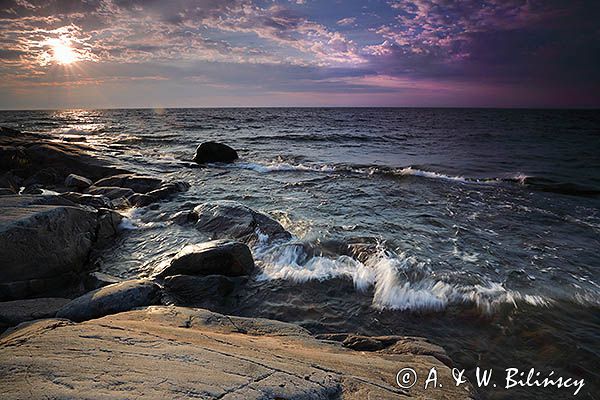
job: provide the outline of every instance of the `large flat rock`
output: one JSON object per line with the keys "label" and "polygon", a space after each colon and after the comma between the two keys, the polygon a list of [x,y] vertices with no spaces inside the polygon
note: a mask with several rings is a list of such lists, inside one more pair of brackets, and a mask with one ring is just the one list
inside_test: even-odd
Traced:
{"label": "large flat rock", "polygon": [[[48,319],[24,326],[0,339],[0,385],[5,399],[40,398],[76,398],[117,399],[142,397],[149,399],[181,398],[224,399],[396,399],[410,398],[463,399],[473,396],[469,388],[453,386],[449,368],[432,356],[407,353],[385,354],[377,351],[365,352],[352,350],[332,341],[319,341],[299,326],[270,320],[231,317],[200,309],[153,306],[145,309],[127,312],[77,324],[66,320]],[[420,384],[404,392],[396,383],[396,372],[410,365],[424,378],[430,367],[436,367],[442,386],[425,392]]]}

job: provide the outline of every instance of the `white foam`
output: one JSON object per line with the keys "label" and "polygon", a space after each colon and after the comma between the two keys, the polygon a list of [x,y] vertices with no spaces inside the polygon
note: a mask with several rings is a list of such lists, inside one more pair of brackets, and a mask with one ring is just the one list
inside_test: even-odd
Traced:
{"label": "white foam", "polygon": [[501,283],[484,280],[479,284],[460,284],[437,278],[425,263],[403,253],[397,255],[381,249],[364,263],[347,256],[332,258],[320,256],[309,258],[300,243],[290,243],[267,247],[264,243],[258,245],[255,251],[258,265],[263,269],[258,280],[282,279],[301,283],[311,280],[321,281],[338,277],[345,277],[352,280],[357,290],[364,291],[373,286],[373,307],[378,309],[401,310],[418,310],[441,311],[450,305],[465,304],[474,304],[482,313],[491,314],[501,306],[507,304],[517,307],[519,301],[536,306],[548,306],[552,300],[540,295],[522,293],[506,289]]}
{"label": "white foam", "polygon": [[400,175],[404,175],[419,176],[428,178],[433,179],[441,179],[462,182],[467,182],[468,180],[461,176],[452,176],[430,171],[426,171],[418,169],[415,169],[409,166],[409,167],[404,168],[394,171],[395,174]]}
{"label": "white foam", "polygon": [[234,168],[252,170],[261,173],[284,172],[298,171],[302,172],[306,171],[317,172],[334,172],[336,168],[326,165],[318,166],[314,166],[301,164],[295,165],[283,162],[264,164],[249,162],[235,162],[235,163],[224,165],[221,167],[230,168]]}

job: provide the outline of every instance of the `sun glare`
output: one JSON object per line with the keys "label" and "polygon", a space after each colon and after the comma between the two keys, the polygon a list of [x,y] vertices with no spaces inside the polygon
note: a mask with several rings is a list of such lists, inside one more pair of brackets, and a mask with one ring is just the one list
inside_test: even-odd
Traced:
{"label": "sun glare", "polygon": [[78,60],[78,55],[76,51],[71,47],[69,42],[61,39],[54,39],[50,44],[52,50],[52,54],[54,61],[60,64],[65,65],[72,64]]}

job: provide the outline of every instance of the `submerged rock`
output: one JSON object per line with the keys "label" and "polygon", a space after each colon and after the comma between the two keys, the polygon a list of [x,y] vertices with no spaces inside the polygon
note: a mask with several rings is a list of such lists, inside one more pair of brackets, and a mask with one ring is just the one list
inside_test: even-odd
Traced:
{"label": "submerged rock", "polygon": [[144,207],[167,198],[177,193],[186,191],[189,189],[190,185],[185,182],[173,182],[162,185],[159,189],[153,190],[145,194],[141,193],[136,193],[128,197],[128,201],[133,205],[137,207]]}
{"label": "submerged rock", "polygon": [[113,208],[113,204],[110,199],[105,196],[101,195],[83,194],[75,192],[66,192],[58,195],[62,198],[67,199],[77,204],[93,207],[97,209],[102,208]]}
{"label": "submerged rock", "polygon": [[422,382],[406,390],[399,388],[395,378],[400,369],[408,365],[422,378],[434,367],[443,383],[451,379],[451,370],[432,357],[408,354],[382,354],[378,352],[357,352],[343,347],[339,344],[315,339],[303,328],[278,321],[228,316],[206,310],[175,307],[155,306],[76,324],[61,320],[44,320],[19,328],[1,339],[0,371],[11,371],[0,375],[0,384],[5,399],[40,398],[81,398],[93,395],[108,399],[123,398],[125,392],[142,398],[163,399],[185,397],[231,399],[263,399],[314,400],[341,399],[351,400],[374,399],[423,399],[432,397],[449,400],[473,398],[474,394],[470,385],[443,384],[425,391]]}
{"label": "submerged rock", "polygon": [[158,189],[164,182],[159,178],[144,176],[133,174],[120,174],[105,178],[104,178],[94,183],[94,187],[114,187],[127,188],[132,190],[132,192],[141,193],[146,193]]}
{"label": "submerged rock", "polygon": [[85,189],[91,186],[93,182],[89,179],[75,174],[71,174],[66,177],[64,184],[67,188]]}
{"label": "submerged rock", "polygon": [[37,298],[35,299],[17,300],[0,303],[0,332],[11,326],[15,326],[23,322],[44,318],[53,318],[58,310],[72,300],[64,298]]}
{"label": "submerged rock", "polygon": [[85,289],[89,291],[99,289],[99,288],[113,284],[122,282],[122,279],[100,272],[94,272],[87,274],[83,280],[83,284]]}
{"label": "submerged rock", "polygon": [[130,280],[106,286],[88,293],[71,301],[59,310],[56,314],[57,318],[65,318],[74,321],[83,321],[121,312],[130,310],[137,307],[146,306],[160,303],[160,288],[156,283],[145,280]]}
{"label": "submerged rock", "polygon": [[199,164],[220,162],[227,163],[231,163],[239,158],[236,150],[224,144],[215,142],[204,142],[198,146],[193,161]]}
{"label": "submerged rock", "polygon": [[250,275],[254,269],[254,261],[250,249],[244,244],[239,242],[227,240],[216,240],[197,245],[188,245],[178,252],[168,265],[156,272],[156,277],[163,277],[182,274],[187,275],[216,275],[235,276]]}
{"label": "submerged rock", "polygon": [[[257,212],[246,206],[237,202],[224,200],[206,203],[196,207],[193,212],[197,215],[196,229],[210,234],[212,238],[231,238],[241,240],[247,242],[255,242],[259,240],[287,240],[291,239],[291,234],[285,230],[281,224],[265,214]],[[262,237],[258,236],[266,235]]]}

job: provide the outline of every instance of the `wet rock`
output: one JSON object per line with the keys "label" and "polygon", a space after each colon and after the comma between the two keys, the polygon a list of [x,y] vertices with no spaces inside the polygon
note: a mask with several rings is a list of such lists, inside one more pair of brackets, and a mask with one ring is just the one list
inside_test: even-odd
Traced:
{"label": "wet rock", "polygon": [[75,192],[66,192],[58,195],[62,198],[67,199],[77,204],[88,206],[98,209],[103,208],[114,208],[114,206],[110,199],[106,197],[101,195],[83,194]]}
{"label": "wet rock", "polygon": [[37,298],[31,299],[2,302],[0,304],[0,332],[9,327],[14,326],[26,321],[30,321],[43,318],[53,318],[58,310],[72,300],[64,298]]}
{"label": "wet rock", "polygon": [[62,183],[69,174],[73,173],[95,179],[124,172],[124,171],[114,167],[104,160],[90,156],[92,149],[84,145],[71,143],[56,143],[51,137],[46,135],[21,132],[11,129],[0,127],[0,170],[9,171],[18,171],[19,178],[31,180],[25,186],[31,183]]}
{"label": "wet rock", "polygon": [[85,189],[91,186],[92,186],[92,181],[89,179],[75,174],[71,174],[66,177],[64,184],[67,188]]}
{"label": "wet rock", "polygon": [[101,209],[98,214],[97,221],[97,226],[95,246],[98,247],[104,247],[114,239],[119,234],[119,225],[123,219],[122,215],[115,211],[107,209]]}
{"label": "wet rock", "polygon": [[215,275],[235,276],[250,275],[254,270],[254,261],[250,249],[244,244],[239,242],[227,240],[216,240],[197,245],[188,245],[178,252],[168,265],[155,273],[156,277],[163,277],[182,274],[187,275]]}
{"label": "wet rock", "polygon": [[87,191],[88,194],[105,196],[111,200],[114,200],[120,198],[127,198],[135,194],[133,190],[129,188],[117,187],[105,187],[91,186]]}
{"label": "wet rock", "polygon": [[[206,310],[177,307],[154,306],[76,324],[61,320],[45,320],[23,326],[0,339],[1,348],[0,369],[11,373],[0,374],[0,384],[5,399],[40,398],[84,398],[96,393],[107,399],[123,397],[124,390],[142,398],[168,398],[187,397],[231,399],[344,399],[348,400],[381,399],[430,398],[432,392],[419,383],[406,391],[397,386],[396,375],[403,366],[410,365],[420,377],[426,377],[431,367],[435,367],[440,377],[451,377],[451,370],[432,357],[407,354],[382,354],[378,352],[356,352],[338,344],[314,339],[305,329],[278,321],[228,316]],[[435,388],[435,398],[450,400],[474,398],[474,392],[470,385],[443,384]]]}
{"label": "wet rock", "polygon": [[157,189],[162,185],[163,181],[158,178],[133,174],[120,174],[105,178],[104,178],[94,183],[94,187],[117,187],[130,189],[134,192],[144,194]]}
{"label": "wet rock", "polygon": [[197,214],[196,214],[192,211],[180,211],[171,216],[171,220],[174,223],[178,225],[184,225],[190,223],[195,223],[197,220]]}
{"label": "wet rock", "polygon": [[189,184],[182,182],[172,182],[174,183],[169,183],[162,186],[158,189],[149,192],[145,194],[141,193],[137,193],[129,197],[128,199],[131,204],[138,207],[143,207],[162,200],[167,198],[179,192],[183,192],[189,189]]}
{"label": "wet rock", "polygon": [[239,158],[237,152],[232,148],[224,144],[215,142],[204,142],[198,146],[193,161],[199,164],[219,162],[230,163]]}
{"label": "wet rock", "polygon": [[113,284],[122,282],[122,279],[100,272],[93,272],[86,275],[83,281],[84,288],[88,291],[94,290]]}
{"label": "wet rock", "polygon": [[[278,240],[287,240],[291,239],[291,234],[284,229],[281,224],[265,214],[257,212],[242,204],[232,201],[225,200],[205,203],[195,208],[194,212],[197,216],[197,221],[195,227],[200,231],[210,234],[212,238],[228,238],[237,239],[249,243],[255,242],[262,239],[271,241]],[[261,238],[260,235],[267,235]]]}
{"label": "wet rock", "polygon": [[96,235],[97,217],[94,210],[68,205],[56,205],[56,203],[68,201],[54,196],[4,196],[0,205],[0,259],[2,263],[0,270],[0,299],[11,299],[27,297],[51,288],[60,283],[69,281],[69,277],[79,272],[87,260]]}
{"label": "wet rock", "polygon": [[63,318],[78,322],[101,317],[107,315],[130,310],[137,307],[159,304],[160,300],[160,288],[156,283],[145,280],[130,280],[106,286],[88,293],[71,301],[60,309],[56,314],[57,318]]}

